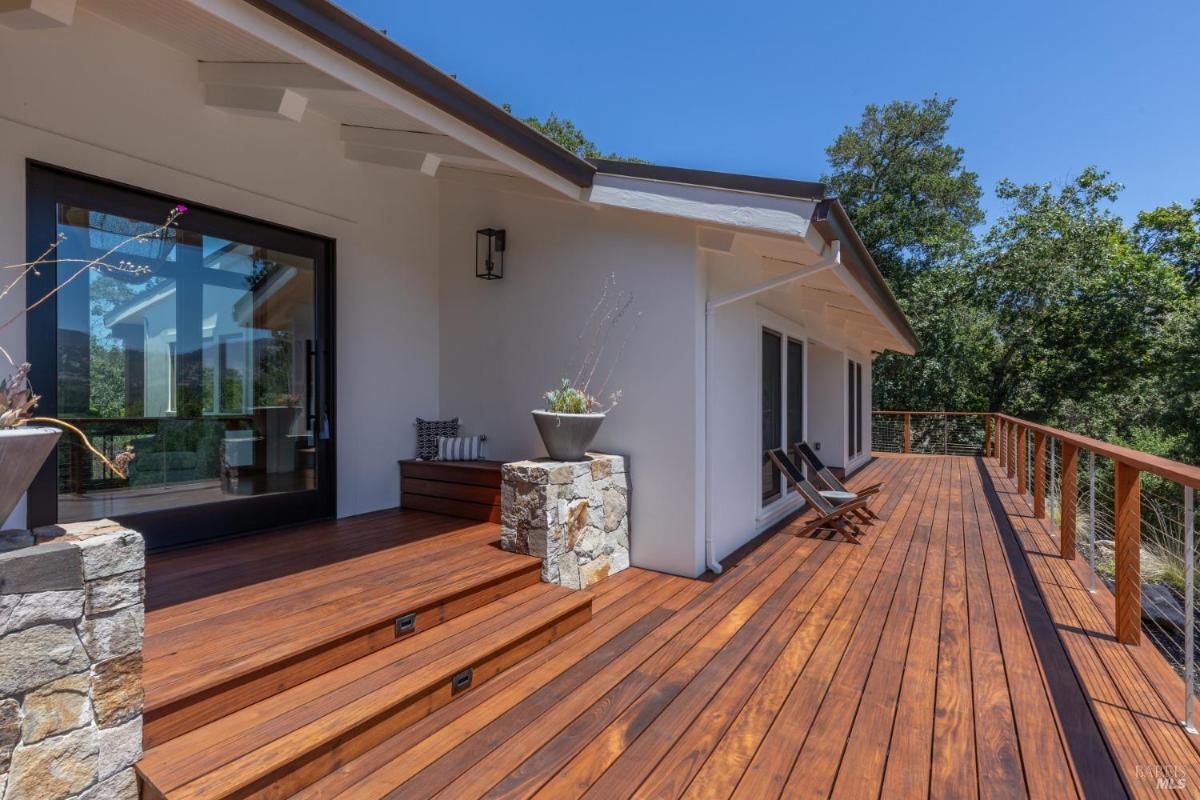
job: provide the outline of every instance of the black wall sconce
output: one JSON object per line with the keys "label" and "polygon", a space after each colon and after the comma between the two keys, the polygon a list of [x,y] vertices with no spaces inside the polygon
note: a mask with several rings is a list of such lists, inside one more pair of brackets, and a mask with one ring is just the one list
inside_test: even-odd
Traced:
{"label": "black wall sconce", "polygon": [[486,228],[476,231],[476,246],[475,273],[477,278],[488,280],[494,280],[503,278],[504,272],[504,252],[506,248],[506,230]]}

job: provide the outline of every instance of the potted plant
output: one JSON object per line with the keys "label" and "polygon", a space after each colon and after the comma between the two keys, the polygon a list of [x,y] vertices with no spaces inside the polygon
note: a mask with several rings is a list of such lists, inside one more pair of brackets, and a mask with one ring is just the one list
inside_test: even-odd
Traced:
{"label": "potted plant", "polygon": [[589,316],[578,339],[576,351],[581,351],[586,342],[588,347],[574,378],[563,377],[558,387],[545,393],[546,408],[532,411],[534,422],[550,457],[559,461],[578,461],[586,459],[586,453],[607,415],[619,402],[621,395],[619,390],[608,395],[608,406],[602,406],[596,395],[602,396],[617,364],[636,327],[636,318],[608,366],[602,384],[593,396],[591,386],[599,365],[604,359],[607,345],[613,331],[632,305],[633,293],[615,291],[615,275],[610,275],[606,280],[599,300]]}
{"label": "potted plant", "polygon": [[[16,364],[8,352],[0,346],[0,354],[16,371],[0,380],[0,523],[7,519],[56,445],[64,429],[77,436],[84,447],[121,479],[127,479],[127,465],[137,457],[130,446],[110,459],[94,447],[83,431],[71,424],[53,417],[34,416],[32,412],[41,398],[33,392],[29,379],[30,363]],[[64,287],[83,275],[93,271],[144,274],[150,269],[123,260],[113,263],[109,260],[128,245],[161,237],[187,209],[183,206],[176,206],[161,226],[127,238],[95,259],[56,258],[57,250],[65,239],[63,233],[35,260],[3,268],[18,270],[17,276],[0,291],[0,300],[8,295],[30,274],[45,266],[81,265],[44,296],[0,324],[0,332],[22,318],[25,314],[50,299]]]}

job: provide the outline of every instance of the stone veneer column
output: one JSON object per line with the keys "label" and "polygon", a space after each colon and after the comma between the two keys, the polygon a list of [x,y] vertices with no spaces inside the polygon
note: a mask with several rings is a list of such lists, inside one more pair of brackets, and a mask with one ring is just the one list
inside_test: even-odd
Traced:
{"label": "stone veneer column", "polygon": [[142,756],[144,593],[144,543],[140,535],[109,520],[0,533],[0,798],[51,800],[137,800],[137,781],[133,766]]}
{"label": "stone veneer column", "polygon": [[502,466],[502,516],[501,544],[504,549],[543,558],[542,580],[575,589],[585,588],[629,566],[628,487],[625,458],[613,455],[589,454],[589,460],[580,462],[561,462],[548,459],[508,463]]}

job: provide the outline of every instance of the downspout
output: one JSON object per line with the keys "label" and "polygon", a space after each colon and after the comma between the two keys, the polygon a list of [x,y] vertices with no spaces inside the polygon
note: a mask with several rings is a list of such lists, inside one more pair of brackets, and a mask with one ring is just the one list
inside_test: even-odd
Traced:
{"label": "downspout", "polygon": [[724,306],[744,300],[770,290],[781,287],[820,271],[834,267],[840,263],[840,241],[835,240],[831,243],[829,254],[818,263],[706,302],[704,344],[705,387],[705,560],[707,569],[718,575],[724,570],[715,556],[712,525],[711,426],[711,387],[712,383],[709,356],[709,346],[716,310]]}

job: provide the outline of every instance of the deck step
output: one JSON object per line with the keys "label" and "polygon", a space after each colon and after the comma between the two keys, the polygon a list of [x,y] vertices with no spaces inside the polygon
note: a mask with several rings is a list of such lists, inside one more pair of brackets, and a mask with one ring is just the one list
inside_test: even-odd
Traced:
{"label": "deck step", "polygon": [[143,781],[143,797],[171,800],[260,797],[283,798],[289,796],[560,637],[591,620],[591,595],[539,582],[279,692],[147,750],[138,768]]}
{"label": "deck step", "polygon": [[[147,681],[144,742],[150,749],[201,726],[323,674],[538,583],[541,560],[503,552],[472,543],[418,563],[408,560],[386,563],[369,573],[352,573],[344,583],[329,579],[309,592],[295,592],[294,577],[281,578],[278,598],[263,600],[264,587],[252,587],[255,605],[249,610],[236,607],[236,592],[229,594],[231,625],[210,618],[190,620],[185,609],[148,638],[147,661],[155,660]],[[397,622],[411,616],[411,626]]]}

